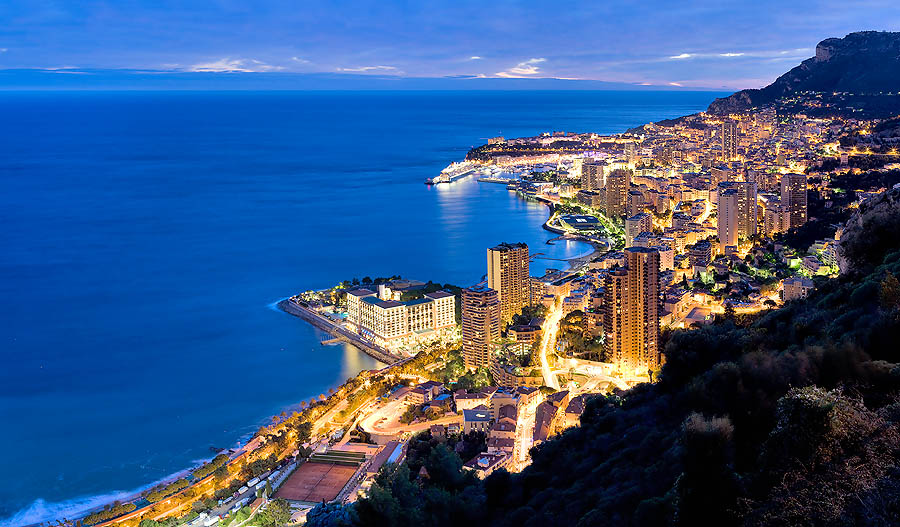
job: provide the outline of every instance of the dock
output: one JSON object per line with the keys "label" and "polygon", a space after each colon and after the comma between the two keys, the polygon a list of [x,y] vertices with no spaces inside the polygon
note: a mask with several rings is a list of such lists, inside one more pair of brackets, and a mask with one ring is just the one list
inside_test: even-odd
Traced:
{"label": "dock", "polygon": [[483,177],[477,178],[477,182],[484,183],[489,183],[508,184],[519,181],[514,178],[506,178],[500,177],[487,176]]}

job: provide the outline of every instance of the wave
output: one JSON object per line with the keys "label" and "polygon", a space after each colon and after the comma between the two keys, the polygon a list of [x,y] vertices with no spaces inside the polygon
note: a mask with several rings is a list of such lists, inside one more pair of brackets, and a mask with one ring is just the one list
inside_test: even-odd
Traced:
{"label": "wave", "polygon": [[267,308],[268,308],[274,311],[281,312],[281,310],[278,306],[279,303],[290,298],[291,297],[285,297],[269,304],[267,304]]}
{"label": "wave", "polygon": [[166,482],[171,481],[187,474],[190,470],[185,469],[133,490],[127,491],[116,490],[101,494],[77,497],[59,502],[48,502],[40,497],[29,505],[7,518],[0,518],[0,527],[18,527],[35,525],[45,522],[67,518],[71,520],[82,517],[89,513],[115,501],[120,501],[124,502],[132,500],[144,491]]}

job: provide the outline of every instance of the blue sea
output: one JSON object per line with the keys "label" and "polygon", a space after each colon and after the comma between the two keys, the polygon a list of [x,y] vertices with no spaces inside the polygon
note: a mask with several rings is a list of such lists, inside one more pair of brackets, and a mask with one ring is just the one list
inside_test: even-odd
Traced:
{"label": "blue sea", "polygon": [[[0,350],[0,525],[18,525],[60,518],[133,492],[212,456],[210,447],[232,447],[285,408],[324,392],[377,362],[352,348],[319,345],[321,335],[300,320],[275,310],[274,302],[302,290],[327,287],[345,279],[394,275],[468,286],[485,274],[485,247],[504,241],[523,241],[552,257],[572,257],[591,250],[582,243],[545,244],[553,235],[540,227],[547,216],[546,206],[520,200],[501,185],[464,181],[428,188],[422,182],[494,135],[516,137],[554,130],[613,133],[647,122],[697,112],[720,94],[709,92],[506,92],[0,92]],[[562,263],[545,261],[533,265],[533,275]]]}

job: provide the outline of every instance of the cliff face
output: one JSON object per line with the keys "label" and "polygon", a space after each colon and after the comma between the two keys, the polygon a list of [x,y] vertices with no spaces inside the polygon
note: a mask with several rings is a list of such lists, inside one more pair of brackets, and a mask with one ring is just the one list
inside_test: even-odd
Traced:
{"label": "cliff face", "polygon": [[805,91],[829,92],[871,93],[900,91],[900,32],[882,32],[869,31],[852,33],[843,38],[829,38],[817,44],[815,56],[806,60],[764,88],[743,90],[724,98],[717,99],[708,108],[709,113],[720,114],[742,111],[752,107],[770,103],[791,93]]}

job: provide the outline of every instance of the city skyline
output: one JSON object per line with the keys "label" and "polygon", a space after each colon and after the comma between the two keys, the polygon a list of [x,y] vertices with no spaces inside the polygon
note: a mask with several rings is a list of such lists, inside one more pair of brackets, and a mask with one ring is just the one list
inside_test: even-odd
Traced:
{"label": "city skyline", "polygon": [[[425,4],[417,8],[358,0],[341,4],[306,6],[300,11],[288,2],[272,1],[247,7],[232,3],[193,2],[176,10],[163,3],[136,2],[125,5],[82,4],[66,1],[44,6],[16,0],[0,8],[0,16],[6,21],[0,35],[0,88],[57,84],[55,77],[79,76],[78,82],[92,86],[100,80],[130,87],[172,88],[155,78],[169,74],[174,85],[206,77],[210,85],[226,87],[241,83],[236,78],[265,73],[263,85],[290,82],[304,89],[369,87],[373,78],[393,80],[396,85],[440,79],[439,88],[462,89],[495,84],[454,82],[464,80],[550,79],[558,82],[599,81],[615,83],[615,87],[655,87],[724,90],[762,87],[790,67],[811,56],[816,43],[829,36],[842,35],[858,29],[896,30],[900,9],[889,2],[871,1],[864,7],[834,2],[810,2],[763,5],[700,3],[674,8],[653,2],[637,5],[572,3],[568,5],[539,7],[512,2],[486,6],[473,2]],[[35,80],[33,72],[54,73]]]}

